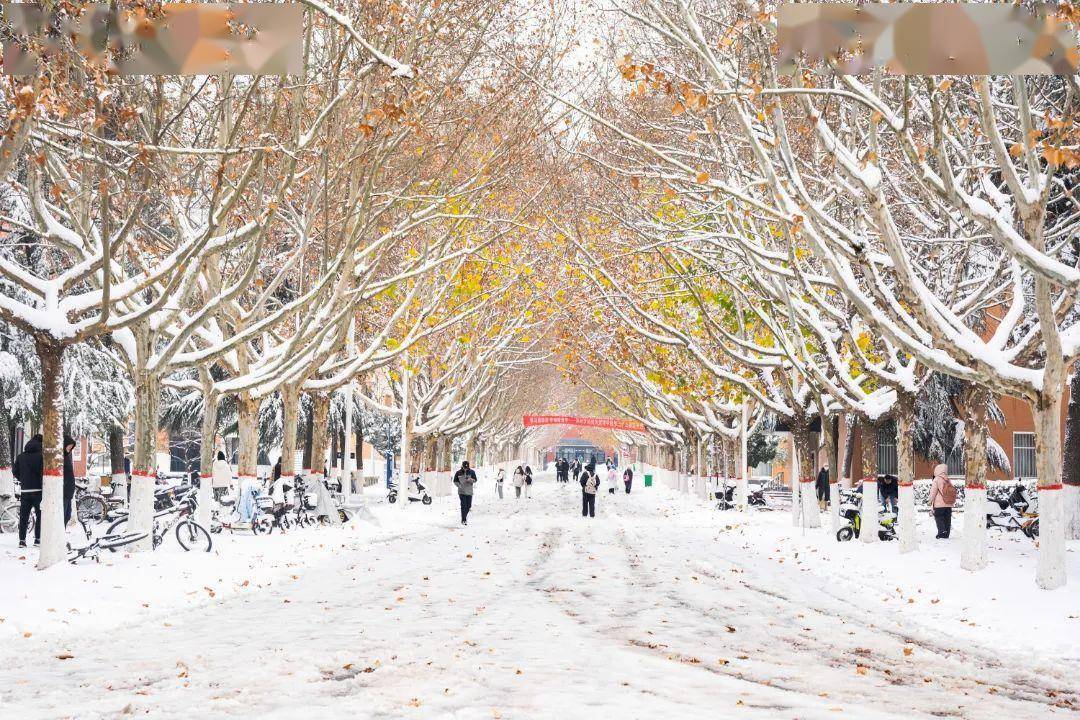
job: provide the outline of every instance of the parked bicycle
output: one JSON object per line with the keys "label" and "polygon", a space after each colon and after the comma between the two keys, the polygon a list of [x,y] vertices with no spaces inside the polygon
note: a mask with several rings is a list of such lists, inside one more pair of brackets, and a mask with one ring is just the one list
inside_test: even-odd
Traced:
{"label": "parked bicycle", "polygon": [[145,538],[147,533],[124,533],[112,535],[108,534],[97,538],[88,538],[89,542],[84,547],[73,548],[69,542],[67,545],[68,555],[67,560],[73,564],[83,559],[92,559],[100,563],[100,554],[103,549],[111,552],[115,552]]}
{"label": "parked bicycle", "polygon": [[[152,538],[154,550],[162,544],[165,536],[170,530],[174,530],[178,544],[186,551],[195,550],[209,552],[212,547],[210,532],[191,519],[197,504],[197,489],[191,488],[176,497],[174,505],[155,514]],[[106,531],[106,535],[125,535],[129,518],[125,516],[114,522]]]}

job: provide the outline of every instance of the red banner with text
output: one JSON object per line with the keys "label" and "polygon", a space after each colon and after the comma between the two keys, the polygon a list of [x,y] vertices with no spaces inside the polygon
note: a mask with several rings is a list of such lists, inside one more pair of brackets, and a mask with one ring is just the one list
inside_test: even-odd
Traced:
{"label": "red banner with text", "polygon": [[645,432],[645,426],[640,422],[636,420],[553,415],[524,415],[523,420],[524,427],[531,427],[553,425],[567,425],[581,427],[590,427],[624,431]]}

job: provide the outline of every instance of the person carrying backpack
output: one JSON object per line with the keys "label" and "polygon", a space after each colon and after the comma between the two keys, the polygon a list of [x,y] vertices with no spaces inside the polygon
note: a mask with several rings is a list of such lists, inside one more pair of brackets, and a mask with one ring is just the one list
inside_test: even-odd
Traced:
{"label": "person carrying backpack", "polygon": [[579,482],[582,488],[582,517],[595,517],[595,506],[596,494],[600,483],[600,479],[593,470],[587,469],[581,474]]}
{"label": "person carrying backpack", "polygon": [[957,498],[957,492],[948,477],[948,468],[946,464],[938,464],[934,470],[934,477],[930,492],[929,503],[932,509],[937,529],[936,539],[946,539],[950,538],[952,510]]}

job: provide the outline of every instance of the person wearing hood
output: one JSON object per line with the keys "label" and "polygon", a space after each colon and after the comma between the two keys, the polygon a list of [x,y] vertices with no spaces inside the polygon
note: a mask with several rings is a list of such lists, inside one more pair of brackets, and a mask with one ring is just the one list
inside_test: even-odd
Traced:
{"label": "person wearing hood", "polygon": [[948,466],[942,463],[937,465],[934,470],[934,477],[930,492],[929,503],[932,509],[937,529],[936,539],[948,539],[950,535],[952,510],[957,498],[957,493],[948,476]]}
{"label": "person wearing hood", "polygon": [[458,492],[460,505],[461,525],[466,527],[467,523],[467,517],[471,509],[473,497],[474,485],[477,481],[477,477],[474,471],[470,467],[468,460],[462,462],[461,467],[454,475],[453,482],[458,487]]}
{"label": "person wearing hood", "polygon": [[25,540],[31,511],[35,512],[35,523],[34,527],[35,545],[40,545],[41,519],[41,505],[43,472],[42,435],[38,434],[33,436],[16,458],[12,468],[13,475],[20,483],[19,542],[19,547],[26,547]]}
{"label": "person wearing hood", "polygon": [[515,488],[516,499],[520,499],[522,493],[522,489],[525,484],[525,475],[523,467],[519,465],[515,469],[513,473],[513,484]]}
{"label": "person wearing hood", "polygon": [[830,498],[829,477],[829,471],[828,466],[822,466],[816,478],[815,487],[820,510],[824,511]]}
{"label": "person wearing hood", "polygon": [[70,521],[72,514],[72,502],[75,491],[75,476],[73,464],[73,450],[76,444],[75,440],[65,435],[63,442],[63,502],[64,524],[66,527]]}
{"label": "person wearing hood", "polygon": [[633,478],[633,471],[632,467],[628,465],[624,471],[623,475],[623,479],[625,490],[625,494],[630,494]]}

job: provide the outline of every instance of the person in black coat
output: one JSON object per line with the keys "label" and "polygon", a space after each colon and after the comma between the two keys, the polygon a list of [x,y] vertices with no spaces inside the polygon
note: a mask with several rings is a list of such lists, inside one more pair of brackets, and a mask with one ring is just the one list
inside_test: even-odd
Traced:
{"label": "person in black coat", "polygon": [[35,545],[40,545],[42,479],[43,475],[42,434],[33,436],[16,459],[12,469],[13,475],[20,483],[19,547],[24,547],[28,523],[31,511],[35,512]]}
{"label": "person in black coat", "polygon": [[898,479],[895,475],[887,474],[879,475],[878,482],[879,495],[884,506],[885,512],[896,514],[898,510]]}
{"label": "person in black coat", "polygon": [[72,438],[65,436],[63,443],[63,502],[64,522],[65,528],[70,521],[72,513],[72,502],[75,491],[75,476],[73,464],[73,450],[76,444]]}
{"label": "person in black coat", "polygon": [[820,507],[824,511],[827,502],[830,500],[829,475],[829,471],[827,466],[823,466],[819,471],[815,481],[817,499]]}

